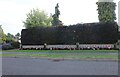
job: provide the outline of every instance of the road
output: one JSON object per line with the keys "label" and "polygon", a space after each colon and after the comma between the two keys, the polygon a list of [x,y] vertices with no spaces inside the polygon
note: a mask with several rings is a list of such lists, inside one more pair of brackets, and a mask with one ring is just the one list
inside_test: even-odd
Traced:
{"label": "road", "polygon": [[49,59],[35,58],[4,58],[6,57],[2,58],[2,74],[5,75],[117,75],[118,73],[118,62],[110,61],[85,61],[69,60],[63,60],[59,61],[50,59],[49,61]]}

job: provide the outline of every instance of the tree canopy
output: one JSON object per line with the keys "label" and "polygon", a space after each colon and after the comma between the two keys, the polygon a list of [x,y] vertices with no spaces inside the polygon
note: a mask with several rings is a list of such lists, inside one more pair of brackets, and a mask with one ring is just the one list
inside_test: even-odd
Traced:
{"label": "tree canopy", "polygon": [[21,37],[20,33],[17,33],[15,36],[15,37],[18,42],[20,39],[20,35]]}
{"label": "tree canopy", "polygon": [[2,28],[2,25],[0,25],[0,44],[5,43],[6,39],[6,36]]}
{"label": "tree canopy", "polygon": [[14,41],[14,37],[15,39],[14,35],[10,34],[12,33],[7,33],[6,38],[6,43],[8,43]]}
{"label": "tree canopy", "polygon": [[59,20],[59,18],[60,12],[58,8],[59,8],[59,4],[57,3],[55,7],[55,14],[51,17],[53,18],[52,22],[52,26],[58,26],[62,25],[62,21]]}
{"label": "tree canopy", "polygon": [[[108,0],[110,1],[106,0],[103,2],[102,1],[104,0],[98,0],[98,2],[96,3],[98,6],[98,10],[97,8],[98,12],[99,15],[98,16],[100,22],[114,22],[116,20],[116,16],[115,11],[116,3],[113,2],[113,0]],[[105,1],[106,1],[106,2],[105,3]]]}
{"label": "tree canopy", "polygon": [[38,9],[38,8],[36,9],[32,9],[27,15],[27,17],[25,21],[23,22],[26,29],[27,28],[36,27],[41,26],[46,27],[51,26],[52,17],[50,15],[49,17],[47,13],[44,13],[46,12]]}

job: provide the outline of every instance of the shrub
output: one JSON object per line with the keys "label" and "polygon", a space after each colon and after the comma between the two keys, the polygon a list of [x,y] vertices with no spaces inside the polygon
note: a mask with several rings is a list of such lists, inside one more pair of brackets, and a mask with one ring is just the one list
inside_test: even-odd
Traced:
{"label": "shrub", "polygon": [[2,45],[2,50],[4,50],[13,49],[12,45],[10,44],[12,43],[7,43]]}
{"label": "shrub", "polygon": [[118,38],[120,41],[120,30],[118,34]]}
{"label": "shrub", "polygon": [[15,41],[11,42],[12,47],[15,49],[20,48],[20,43],[18,42],[13,42]]}
{"label": "shrub", "polygon": [[21,43],[17,42],[12,41],[11,43],[7,43],[2,45],[2,49],[4,50],[15,49],[19,48],[20,44]]}

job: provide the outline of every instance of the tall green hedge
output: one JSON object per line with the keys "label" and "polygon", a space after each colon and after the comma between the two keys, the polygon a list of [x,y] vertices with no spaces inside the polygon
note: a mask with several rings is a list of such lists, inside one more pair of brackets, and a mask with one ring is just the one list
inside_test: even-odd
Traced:
{"label": "tall green hedge", "polygon": [[50,44],[48,45],[67,44],[72,45],[77,43],[84,44],[112,44],[117,42],[118,38],[118,27],[117,23],[113,22],[115,23],[93,23],[79,24],[66,26],[52,27],[48,27],[46,28],[42,27],[38,27],[27,29],[23,29],[21,33],[22,34],[21,39],[22,45],[43,45],[45,43]]}
{"label": "tall green hedge", "polygon": [[120,31],[118,34],[118,38],[120,41]]}

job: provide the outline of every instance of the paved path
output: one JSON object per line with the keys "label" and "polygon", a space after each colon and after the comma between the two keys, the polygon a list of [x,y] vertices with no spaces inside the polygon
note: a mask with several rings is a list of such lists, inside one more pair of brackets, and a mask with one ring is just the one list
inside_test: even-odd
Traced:
{"label": "paved path", "polygon": [[118,73],[118,62],[100,61],[80,61],[72,60],[74,61],[68,60],[64,60],[58,61],[45,59],[35,58],[2,58],[2,65],[3,75],[117,75]]}

